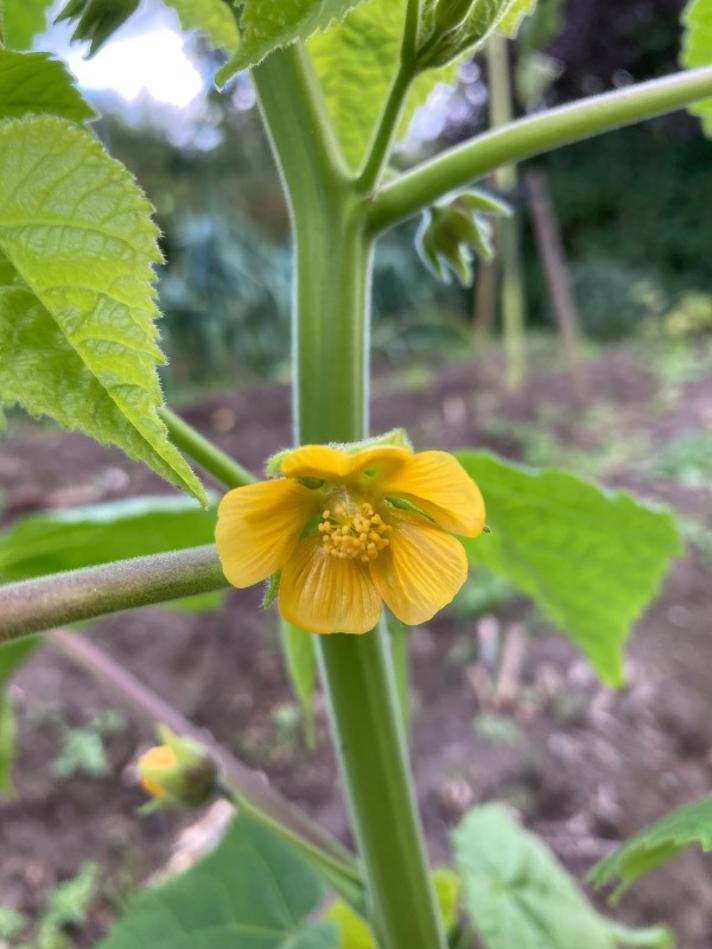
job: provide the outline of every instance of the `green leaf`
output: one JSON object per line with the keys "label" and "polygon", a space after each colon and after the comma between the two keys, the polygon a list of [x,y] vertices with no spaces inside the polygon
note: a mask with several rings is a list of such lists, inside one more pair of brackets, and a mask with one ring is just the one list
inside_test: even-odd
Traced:
{"label": "green leaf", "polygon": [[0,796],[12,794],[13,790],[11,771],[15,753],[16,735],[16,727],[14,709],[11,701],[4,689],[0,694]]}
{"label": "green leaf", "polygon": [[645,505],[623,492],[609,492],[572,475],[554,470],[536,471],[508,463],[486,452],[460,452],[457,456],[469,475],[479,484],[486,502],[488,525],[492,532],[463,542],[472,561],[507,579],[527,595],[582,649],[604,681],[615,686],[623,683],[622,650],[632,624],[655,595],[673,557],[681,551],[680,535],[671,513]]}
{"label": "green leaf", "polygon": [[237,49],[239,42],[239,34],[235,14],[226,0],[164,0],[168,5],[175,9],[178,14],[182,28],[186,30],[196,29],[203,33],[214,48],[223,49],[231,53]]}
{"label": "green leaf", "polygon": [[[682,14],[682,21],[684,28],[682,63],[686,68],[694,68],[712,65],[712,0],[689,0]],[[707,99],[689,106],[690,113],[700,118],[706,135],[712,138],[712,99]]]}
{"label": "green leaf", "polygon": [[150,206],[124,166],[109,158],[99,143],[68,121],[50,116],[31,116],[0,122],[0,248],[21,279],[0,288],[0,402],[21,404],[34,415],[47,414],[68,429],[78,428],[105,444],[115,443],[134,459],[145,461],[160,476],[204,502],[202,485],[169,439],[157,412],[163,401],[156,366],[165,360],[157,343],[153,266],[161,261]]}
{"label": "green leaf", "polygon": [[27,114],[53,114],[78,122],[90,121],[96,117],[94,110],[82,97],[76,87],[75,82],[64,64],[44,52],[28,53],[0,50],[0,119],[18,117]]}
{"label": "green leaf", "polygon": [[280,618],[280,624],[282,651],[291,683],[303,711],[307,746],[313,749],[315,741],[314,716],[314,696],[317,668],[313,636]]}
{"label": "green leaf", "polygon": [[56,887],[51,897],[50,902],[39,922],[36,944],[36,949],[68,949],[70,943],[64,932],[65,926],[82,926],[86,921],[90,906],[96,895],[99,871],[97,864],[90,862],[85,862],[76,876]]}
{"label": "green leaf", "polygon": [[[341,23],[333,24],[326,32],[313,36],[309,43],[309,50],[324,93],[328,110],[347,161],[356,170],[363,162],[388,91],[398,69],[404,24],[405,6],[402,0],[369,0],[351,11]],[[454,63],[442,69],[429,70],[417,77],[410,90],[401,119],[401,134],[406,132],[417,109],[424,104],[438,83],[453,84],[456,80],[460,63]]]}
{"label": "green leaf", "polygon": [[644,946],[667,949],[673,945],[670,933],[662,927],[631,931],[600,915],[589,903],[574,881],[543,842],[523,828],[503,804],[489,804],[470,811],[453,836],[456,860],[464,885],[465,901],[474,928],[487,949],[567,949],[578,946],[588,949],[616,949],[627,946]]}
{"label": "green leaf", "polygon": [[[377,949],[376,942],[368,923],[343,901],[335,901],[329,908],[326,915],[339,929],[339,949]],[[450,932],[457,922],[458,907],[461,891],[461,880],[454,870],[447,867],[442,867],[433,871],[432,878],[437,903],[446,933]]]}
{"label": "green leaf", "polygon": [[511,38],[516,37],[524,18],[533,12],[537,4],[537,0],[514,0],[504,17],[500,20],[497,28],[498,31]]}
{"label": "green leaf", "polygon": [[712,851],[712,796],[677,809],[633,837],[596,865],[588,878],[594,886],[600,887],[608,885],[616,880],[620,881],[613,897],[614,902],[639,878],[676,856],[691,845],[697,844],[706,852]]}
{"label": "green leaf", "polygon": [[264,0],[244,0],[240,20],[241,39],[235,55],[217,74],[216,83],[221,87],[239,71],[258,64],[268,53],[299,40],[305,40],[314,33],[325,29],[334,20],[339,19],[363,0],[282,0],[265,4]]}
{"label": "green leaf", "polygon": [[[216,508],[200,509],[186,497],[145,496],[131,499],[27,516],[18,520],[0,536],[0,581],[9,582],[134,557],[205,544],[213,542],[216,517]],[[221,603],[222,593],[188,598],[173,605],[177,608],[205,609]]]}
{"label": "green leaf", "polygon": [[47,29],[47,16],[52,0],[4,0],[0,5],[2,28],[5,45],[14,50],[23,50],[30,49],[35,36]]}
{"label": "green leaf", "polygon": [[307,919],[316,911],[322,896],[322,887],[318,879],[287,845],[245,817],[239,816],[233,822],[225,837],[214,852],[177,879],[143,893],[131,901],[123,918],[100,945],[101,949],[236,949],[337,949],[336,929],[330,923],[308,923]]}
{"label": "green leaf", "polygon": [[75,24],[72,41],[89,41],[89,55],[93,56],[133,14],[138,6],[140,0],[68,0],[54,22],[69,21]]}

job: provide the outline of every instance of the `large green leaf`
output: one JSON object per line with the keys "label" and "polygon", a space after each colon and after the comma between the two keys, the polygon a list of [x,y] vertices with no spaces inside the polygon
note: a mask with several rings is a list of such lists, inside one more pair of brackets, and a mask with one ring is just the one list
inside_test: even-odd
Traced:
{"label": "large green leaf", "polygon": [[92,108],[82,97],[74,84],[74,80],[63,63],[50,57],[48,53],[23,53],[0,49],[0,119],[18,117],[27,114],[52,114],[79,122],[87,121],[96,117]]}
{"label": "large green leaf", "polygon": [[25,50],[31,48],[35,36],[47,29],[47,16],[52,0],[0,0],[0,22],[5,45],[13,50]]}
{"label": "large green leaf", "polygon": [[8,582],[134,557],[210,543],[214,537],[216,511],[214,507],[204,510],[198,508],[189,499],[178,496],[145,496],[125,500],[32,515],[21,518],[0,535],[0,581]]}
{"label": "large green leaf", "polygon": [[240,20],[241,39],[235,55],[217,74],[216,81],[220,87],[239,71],[257,64],[269,53],[278,48],[286,46],[298,40],[305,40],[314,33],[324,29],[334,20],[341,18],[353,7],[358,5],[363,0],[269,0],[244,0]]}
{"label": "large green leaf", "polygon": [[[343,22],[334,24],[325,32],[313,36],[309,43],[309,49],[324,92],[329,113],[347,159],[353,168],[358,168],[363,161],[390,86],[398,68],[404,23],[405,7],[403,0],[369,0],[350,12]],[[406,131],[416,111],[427,99],[438,83],[452,84],[456,80],[459,64],[453,63],[442,69],[431,69],[418,76],[410,90],[401,120],[401,132]]]}
{"label": "large green leaf", "polygon": [[209,41],[215,48],[233,52],[239,45],[239,35],[235,13],[230,7],[228,0],[165,0],[166,3],[177,11],[182,28],[186,30],[196,29],[203,33]]}
{"label": "large green leaf", "polygon": [[633,837],[595,867],[590,875],[590,881],[596,886],[605,886],[616,880],[620,881],[613,898],[617,898],[642,876],[674,857],[691,845],[697,844],[706,852],[712,851],[712,796],[677,809]]}
{"label": "large green leaf", "polygon": [[628,946],[644,946],[666,949],[672,945],[670,934],[662,927],[640,930],[627,929],[600,915],[589,903],[574,881],[543,842],[523,828],[503,804],[490,804],[475,809],[467,815],[454,835],[455,860],[463,880],[466,904],[474,927],[487,949],[571,949],[578,946],[587,949],[616,949]]}
{"label": "large green leaf", "polygon": [[282,842],[244,817],[236,817],[222,842],[214,852],[176,880],[142,893],[129,904],[123,918],[100,945],[99,949],[253,949],[337,949],[336,929],[329,923],[310,923],[306,920],[315,912],[322,896],[321,884],[310,869]]}
{"label": "large green leaf", "polygon": [[32,413],[49,415],[68,429],[79,428],[102,443],[118,445],[131,457],[145,462],[166,480],[204,501],[203,487],[170,440],[157,412],[163,401],[156,366],[165,360],[158,345],[152,267],[161,260],[150,206],[125,167],[109,158],[99,143],[68,121],[50,116],[31,116],[0,122],[0,249],[18,273],[22,285],[0,286],[0,402],[21,404]]}
{"label": "large green leaf", "polygon": [[471,560],[508,579],[534,600],[585,653],[606,683],[619,684],[623,681],[622,650],[632,624],[655,595],[672,557],[680,552],[680,536],[671,513],[647,506],[623,492],[611,493],[572,475],[554,470],[536,471],[513,465],[484,452],[460,452],[457,457],[483,491],[491,533],[464,542]]}
{"label": "large green leaf", "polygon": [[[685,67],[692,68],[708,66],[712,65],[712,0],[689,0],[682,15],[684,31],[682,62]],[[707,137],[712,137],[712,98],[692,104],[688,109],[691,113],[700,117]]]}

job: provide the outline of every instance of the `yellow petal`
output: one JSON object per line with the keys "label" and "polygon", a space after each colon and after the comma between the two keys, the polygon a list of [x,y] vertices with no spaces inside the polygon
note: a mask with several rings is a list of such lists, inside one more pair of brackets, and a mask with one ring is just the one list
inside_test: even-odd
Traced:
{"label": "yellow petal", "polygon": [[456,459],[448,453],[440,451],[428,451],[415,454],[397,471],[380,486],[386,496],[405,499],[415,505],[435,520],[437,524],[449,531],[468,537],[474,537],[481,533],[485,522],[485,505],[479,488]]}
{"label": "yellow petal", "polygon": [[314,478],[332,481],[344,481],[365,478],[369,482],[377,483],[381,478],[393,476],[412,456],[412,452],[408,449],[398,446],[375,446],[350,453],[331,446],[309,445],[297,449],[286,456],[281,465],[282,474],[289,478]]}
{"label": "yellow petal", "polygon": [[366,633],[377,624],[381,610],[381,599],[372,582],[367,565],[357,560],[336,558],[327,552],[319,537],[314,536],[300,542],[294,554],[283,568],[280,587],[279,610],[287,621],[307,631],[317,633]]}
{"label": "yellow petal", "polygon": [[396,510],[388,519],[393,528],[390,545],[371,564],[371,574],[377,590],[394,614],[407,625],[416,625],[426,621],[451,601],[467,578],[468,564],[462,544],[451,535],[417,513]]}
{"label": "yellow petal", "polygon": [[231,584],[242,589],[267,578],[282,567],[293,551],[306,524],[321,510],[321,500],[319,494],[294,481],[283,479],[277,479],[236,488],[225,495],[219,505],[216,532],[216,543],[224,574]]}

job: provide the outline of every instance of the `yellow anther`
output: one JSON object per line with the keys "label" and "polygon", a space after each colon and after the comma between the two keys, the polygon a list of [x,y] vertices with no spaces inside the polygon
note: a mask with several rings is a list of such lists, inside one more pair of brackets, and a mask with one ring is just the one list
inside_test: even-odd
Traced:
{"label": "yellow anther", "polygon": [[374,512],[373,506],[367,502],[358,503],[348,497],[334,505],[333,510],[329,509],[322,512],[323,521],[317,526],[322,538],[322,542],[330,554],[341,559],[356,559],[365,563],[376,558],[382,549],[389,545],[389,540],[385,535],[391,531],[391,527],[383,522],[381,516]]}

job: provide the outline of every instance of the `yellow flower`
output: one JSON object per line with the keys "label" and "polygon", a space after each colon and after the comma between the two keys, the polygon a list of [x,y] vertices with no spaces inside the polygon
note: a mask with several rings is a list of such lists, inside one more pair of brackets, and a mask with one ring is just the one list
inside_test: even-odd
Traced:
{"label": "yellow flower", "polygon": [[314,633],[365,633],[377,624],[383,600],[398,618],[411,626],[426,621],[451,601],[467,577],[468,563],[462,544],[449,532],[476,537],[484,527],[484,503],[479,489],[452,455],[438,451],[414,453],[409,448],[383,444],[354,451],[316,445],[301,447],[285,455],[279,464],[282,477],[234,489],[226,494],[219,505],[216,541],[225,576],[235,587],[246,588],[281,570],[279,608],[286,621]]}
{"label": "yellow flower", "polygon": [[147,793],[154,797],[161,799],[168,797],[170,793],[161,783],[162,777],[172,778],[179,768],[178,758],[173,748],[166,745],[152,747],[139,757],[136,766],[142,786]]}

